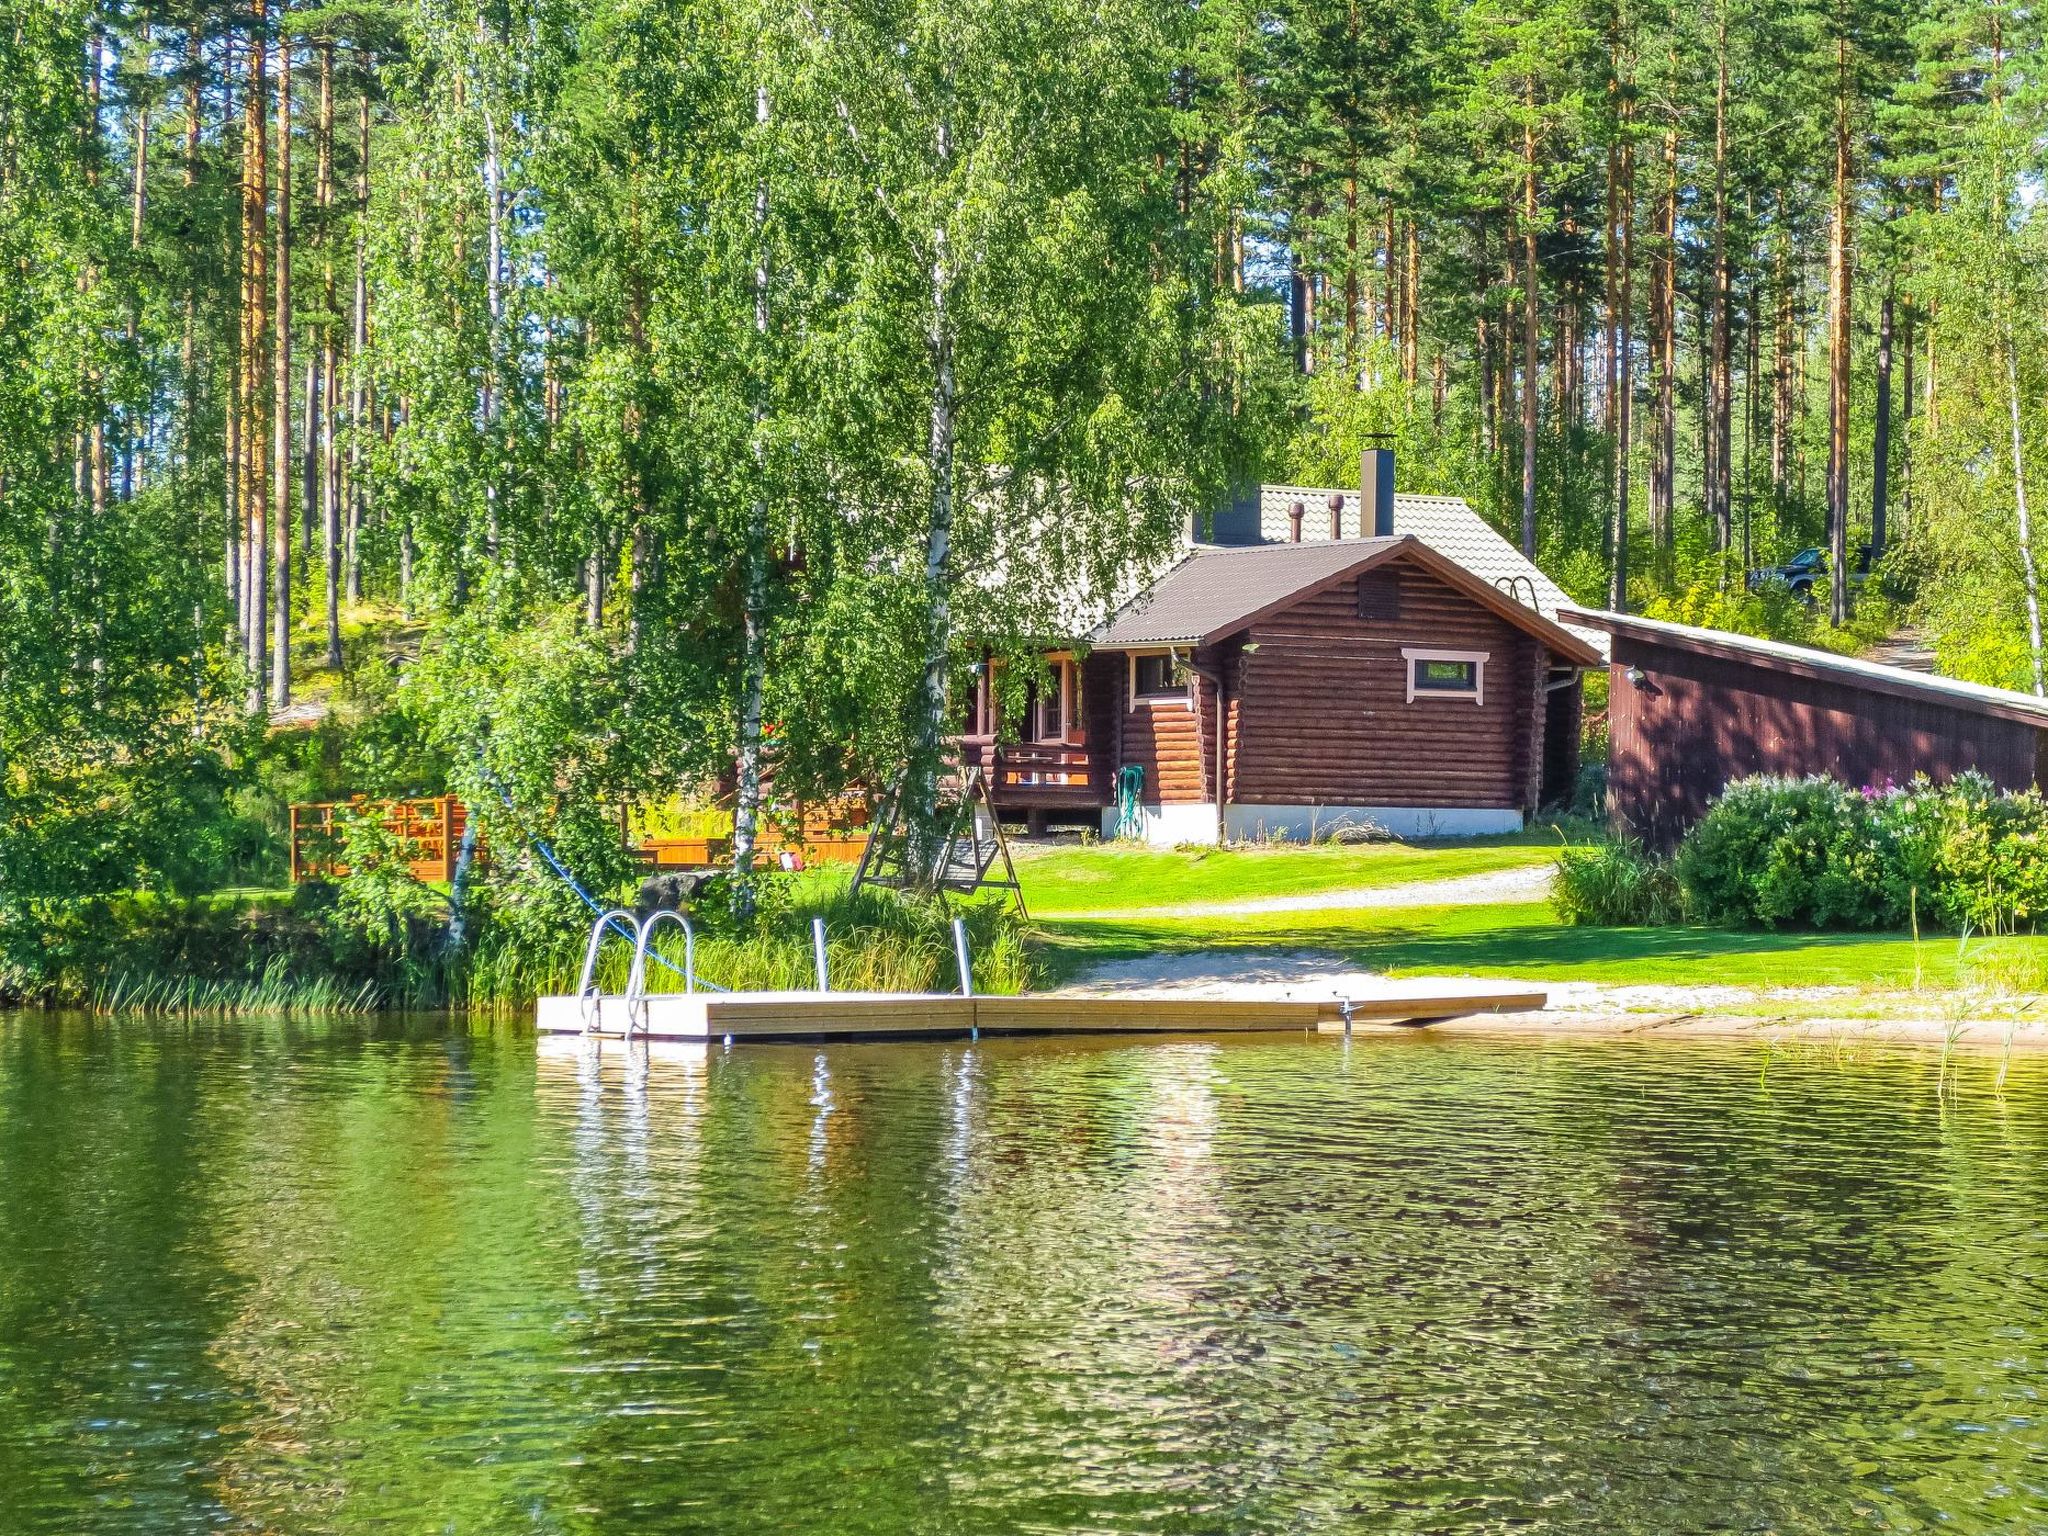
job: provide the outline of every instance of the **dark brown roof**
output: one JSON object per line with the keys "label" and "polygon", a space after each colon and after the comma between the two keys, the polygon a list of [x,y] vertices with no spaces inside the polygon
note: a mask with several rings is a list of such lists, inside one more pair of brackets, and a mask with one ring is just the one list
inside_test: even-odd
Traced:
{"label": "dark brown roof", "polygon": [[2048,728],[2048,701],[2020,692],[1922,673],[1887,664],[1739,634],[1599,610],[1564,609],[1560,615],[1570,623],[1601,629],[1618,637],[1706,655],[1815,680],[1831,682]]}
{"label": "dark brown roof", "polygon": [[1581,666],[1597,666],[1602,659],[1590,644],[1410,535],[1391,539],[1365,539],[1197,548],[1086,638],[1093,648],[1114,650],[1156,646],[1212,644],[1305,597],[1396,557],[1412,562],[1543,641],[1551,650]]}

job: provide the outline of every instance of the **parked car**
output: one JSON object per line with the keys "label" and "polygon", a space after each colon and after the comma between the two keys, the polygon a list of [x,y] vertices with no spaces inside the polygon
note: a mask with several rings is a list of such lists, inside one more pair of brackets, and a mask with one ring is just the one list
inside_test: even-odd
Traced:
{"label": "parked car", "polygon": [[[1824,548],[1810,547],[1801,550],[1784,564],[1755,568],[1748,573],[1747,584],[1751,591],[1758,591],[1773,583],[1782,584],[1795,596],[1808,603],[1814,600],[1813,588],[1817,579],[1826,577],[1828,570],[1828,554]],[[1852,589],[1861,587],[1868,580],[1873,563],[1873,547],[1867,543],[1855,547],[1851,553],[1850,585]]]}

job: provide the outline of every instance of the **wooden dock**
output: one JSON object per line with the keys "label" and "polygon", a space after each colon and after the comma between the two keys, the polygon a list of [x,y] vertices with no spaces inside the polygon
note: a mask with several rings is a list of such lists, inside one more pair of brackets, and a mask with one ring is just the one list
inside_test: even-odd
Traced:
{"label": "wooden dock", "polygon": [[1427,981],[1389,983],[1367,996],[1340,1001],[1193,996],[1168,992],[1097,995],[1053,994],[971,997],[950,993],[910,994],[798,991],[653,995],[630,1007],[621,995],[600,998],[593,1031],[584,1000],[571,996],[542,997],[537,1006],[537,1028],[544,1034],[679,1041],[898,1038],[957,1038],[976,1034],[1081,1034],[1271,1032],[1343,1032],[1347,1006],[1352,1025],[1415,1025],[1474,1014],[1533,1011],[1545,1007],[1546,993],[1525,987]]}

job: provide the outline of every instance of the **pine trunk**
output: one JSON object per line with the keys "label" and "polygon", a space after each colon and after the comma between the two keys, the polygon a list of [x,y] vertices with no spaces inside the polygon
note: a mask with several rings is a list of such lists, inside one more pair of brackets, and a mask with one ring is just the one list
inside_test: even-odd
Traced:
{"label": "pine trunk", "polygon": [[293,486],[291,387],[292,361],[291,338],[291,66],[292,48],[286,4],[280,0],[276,109],[276,176],[274,261],[272,470],[273,474],[273,630],[270,684],[271,707],[282,710],[291,703],[290,625],[291,617],[291,520],[286,514]]}
{"label": "pine trunk", "polygon": [[1536,157],[1534,80],[1525,78],[1523,145],[1524,168],[1522,209],[1524,330],[1523,340],[1521,549],[1526,557],[1534,559],[1537,542],[1536,502],[1539,352]]}
{"label": "pine trunk", "polygon": [[249,677],[248,709],[252,715],[262,710],[268,630],[268,479],[264,462],[269,439],[269,396],[267,308],[270,274],[266,258],[268,230],[268,0],[254,0],[251,9],[251,43],[244,128],[247,151],[245,226],[248,242],[245,416],[241,438],[247,509],[244,582],[246,619],[246,659]]}
{"label": "pine trunk", "polygon": [[1632,105],[1625,99],[1617,216],[1617,292],[1612,324],[1614,338],[1610,362],[1610,396],[1613,419],[1613,451],[1609,607],[1616,612],[1627,612],[1628,593],[1633,413],[1631,350],[1633,251],[1634,178],[1633,141],[1626,131],[1632,119]]}
{"label": "pine trunk", "polygon": [[1718,5],[1714,165],[1714,247],[1709,400],[1705,402],[1708,425],[1705,474],[1708,485],[1707,501],[1721,562],[1720,581],[1725,588],[1729,580],[1728,557],[1733,542],[1730,437],[1731,414],[1730,299],[1731,286],[1727,234],[1728,75],[1727,0]]}

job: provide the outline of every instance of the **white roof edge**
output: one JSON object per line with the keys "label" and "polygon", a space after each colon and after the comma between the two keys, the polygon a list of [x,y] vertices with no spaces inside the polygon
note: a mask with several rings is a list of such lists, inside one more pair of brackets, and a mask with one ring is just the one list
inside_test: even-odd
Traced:
{"label": "white roof edge", "polygon": [[1646,629],[1844,673],[1915,690],[2027,713],[2048,727],[2048,700],[2017,691],[1903,668],[1888,664],[1777,640],[1600,609],[1573,607],[1559,612],[1572,618],[1610,622],[1618,627]]}

